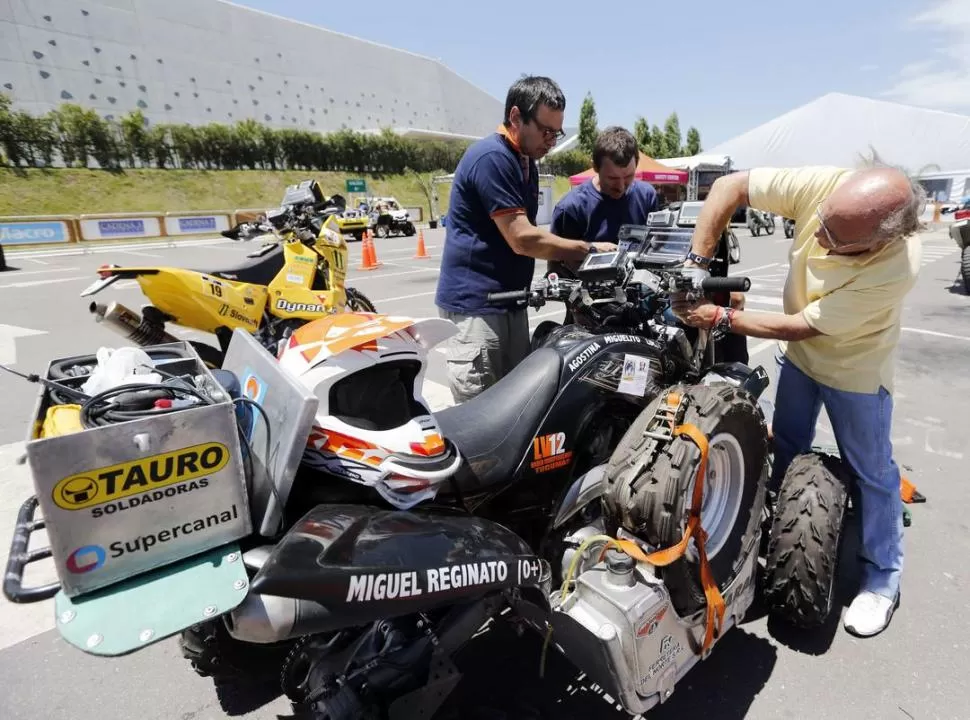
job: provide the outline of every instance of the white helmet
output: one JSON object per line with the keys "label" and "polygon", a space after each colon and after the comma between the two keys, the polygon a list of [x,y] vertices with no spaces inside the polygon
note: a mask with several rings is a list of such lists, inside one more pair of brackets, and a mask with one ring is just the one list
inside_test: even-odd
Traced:
{"label": "white helmet", "polygon": [[453,322],[438,318],[417,319],[360,312],[343,312],[329,315],[300,326],[279,349],[279,364],[316,394],[320,403],[302,463],[375,488],[391,504],[403,510],[435,496],[442,483],[455,473],[462,461],[458,449],[443,436],[422,395],[428,350],[457,331]]}

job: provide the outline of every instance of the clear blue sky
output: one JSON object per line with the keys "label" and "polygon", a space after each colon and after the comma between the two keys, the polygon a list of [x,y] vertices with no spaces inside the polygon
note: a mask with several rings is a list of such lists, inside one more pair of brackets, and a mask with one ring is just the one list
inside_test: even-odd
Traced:
{"label": "clear blue sky", "polygon": [[[836,91],[970,114],[970,0],[817,0],[793,4],[784,0],[677,0],[667,3],[631,0],[619,3],[556,0],[492,5],[461,0],[368,0],[362,4],[301,0],[234,0],[240,4],[439,59],[443,64],[503,101],[508,85],[522,73],[547,74],[561,85],[567,97],[566,126],[577,125],[579,107],[587,90],[594,95],[600,128],[613,123],[631,127],[638,114],[660,126],[671,111],[678,112],[683,133],[692,124],[700,130],[704,148],[724,141],[828,92]],[[500,52],[495,45],[499,38],[514,49]]]}

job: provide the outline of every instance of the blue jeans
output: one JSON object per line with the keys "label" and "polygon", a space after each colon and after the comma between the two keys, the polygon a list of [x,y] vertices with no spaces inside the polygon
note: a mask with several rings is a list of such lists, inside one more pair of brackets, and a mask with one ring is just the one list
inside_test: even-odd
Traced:
{"label": "blue jeans", "polygon": [[779,368],[774,417],[772,427],[774,435],[774,463],[771,485],[777,487],[795,455],[809,451],[812,447],[817,419],[823,404],[829,417],[841,457],[855,475],[861,528],[860,547],[863,564],[863,574],[860,588],[893,598],[898,593],[904,556],[902,542],[903,524],[899,469],[892,457],[891,430],[893,402],[891,394],[882,386],[876,394],[841,391],[816,382],[779,354],[776,358]]}

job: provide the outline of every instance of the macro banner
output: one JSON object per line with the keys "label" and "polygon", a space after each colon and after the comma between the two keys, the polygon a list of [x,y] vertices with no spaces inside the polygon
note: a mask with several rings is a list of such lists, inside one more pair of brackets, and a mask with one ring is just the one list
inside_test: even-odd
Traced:
{"label": "macro banner", "polygon": [[29,216],[27,217],[8,217],[0,218],[0,245],[10,246],[15,245],[54,244],[73,242],[76,237],[74,219],[68,216]]}

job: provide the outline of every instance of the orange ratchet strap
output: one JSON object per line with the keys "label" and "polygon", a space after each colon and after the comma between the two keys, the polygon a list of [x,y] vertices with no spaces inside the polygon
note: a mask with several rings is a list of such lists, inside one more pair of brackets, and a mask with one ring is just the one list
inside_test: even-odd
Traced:
{"label": "orange ratchet strap", "polygon": [[695,481],[688,523],[682,538],[677,545],[648,554],[644,553],[636,544],[628,540],[614,540],[606,546],[615,546],[636,560],[656,566],[665,566],[671,564],[682,557],[686,551],[691,537],[695,538],[700,560],[700,575],[707,602],[707,617],[705,639],[698,655],[706,652],[713,640],[715,633],[720,634],[725,610],[725,603],[709,566],[705,544],[708,537],[701,524],[701,511],[703,500],[703,490],[707,467],[709,446],[708,441],[704,434],[694,424],[684,424],[674,428],[673,436],[685,435],[700,449],[701,457]]}

